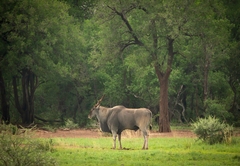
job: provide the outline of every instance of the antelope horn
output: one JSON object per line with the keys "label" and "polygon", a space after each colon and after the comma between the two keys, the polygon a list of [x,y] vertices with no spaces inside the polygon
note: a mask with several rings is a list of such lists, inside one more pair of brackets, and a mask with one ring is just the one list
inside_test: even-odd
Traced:
{"label": "antelope horn", "polygon": [[105,93],[100,99],[100,101],[99,99],[96,105],[100,105],[100,104],[103,99],[105,95]]}

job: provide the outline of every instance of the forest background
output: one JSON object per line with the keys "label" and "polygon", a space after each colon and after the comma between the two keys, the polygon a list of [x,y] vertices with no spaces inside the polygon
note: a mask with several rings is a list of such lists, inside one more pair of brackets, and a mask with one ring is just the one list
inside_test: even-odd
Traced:
{"label": "forest background", "polygon": [[63,124],[70,119],[80,127],[88,126],[87,114],[98,99],[105,95],[102,105],[110,107],[117,105],[122,105],[133,108],[144,107],[149,108],[153,113],[153,118],[158,124],[160,132],[170,132],[170,122],[189,123],[200,117],[211,115],[221,119],[235,126],[240,126],[240,28],[240,2],[235,0],[202,0],[190,1],[186,0],[178,1],[171,0],[167,1],[123,0],[114,1],[100,0],[1,0],[0,5],[0,91],[1,95],[0,112],[2,121],[8,123],[19,123],[27,125],[39,122],[59,122]]}

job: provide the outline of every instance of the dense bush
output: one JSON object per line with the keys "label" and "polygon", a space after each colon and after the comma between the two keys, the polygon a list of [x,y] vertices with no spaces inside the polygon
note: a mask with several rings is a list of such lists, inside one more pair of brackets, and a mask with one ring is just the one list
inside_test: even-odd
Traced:
{"label": "dense bush", "polygon": [[47,141],[41,141],[37,139],[31,138],[29,134],[27,134],[26,129],[23,134],[23,130],[19,130],[16,126],[10,125],[1,125],[0,123],[0,148],[1,146],[0,155],[0,165],[11,166],[39,166],[52,165],[56,165],[56,164],[55,160],[47,155],[47,153],[50,153],[53,149],[51,140],[46,142]]}
{"label": "dense bush", "polygon": [[77,123],[74,123],[74,121],[70,119],[67,119],[64,124],[61,128],[64,129],[70,130],[71,129],[75,129],[79,127]]}
{"label": "dense bush", "polygon": [[194,127],[193,132],[197,135],[199,139],[210,144],[221,143],[231,143],[231,139],[233,132],[233,127],[223,122],[220,122],[220,120],[214,117],[209,116],[208,118],[201,118],[199,119],[191,125]]}

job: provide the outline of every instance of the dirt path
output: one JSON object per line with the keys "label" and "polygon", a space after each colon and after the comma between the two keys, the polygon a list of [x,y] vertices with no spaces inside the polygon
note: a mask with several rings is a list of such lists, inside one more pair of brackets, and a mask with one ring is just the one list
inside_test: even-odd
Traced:
{"label": "dirt path", "polygon": [[[36,137],[45,138],[53,138],[57,137],[70,138],[96,138],[112,136],[109,134],[103,133],[99,131],[95,130],[75,129],[77,130],[58,130],[55,132],[46,131],[42,130],[36,130]],[[160,133],[151,131],[149,135],[150,135],[150,139],[152,137],[179,137],[179,138],[183,137],[192,138],[196,137],[195,134],[190,131],[181,131],[177,130],[179,131],[173,131],[170,133]],[[128,137],[126,138],[137,137],[141,137],[141,135],[140,131],[135,132],[133,131],[127,130],[122,133],[122,137]]]}

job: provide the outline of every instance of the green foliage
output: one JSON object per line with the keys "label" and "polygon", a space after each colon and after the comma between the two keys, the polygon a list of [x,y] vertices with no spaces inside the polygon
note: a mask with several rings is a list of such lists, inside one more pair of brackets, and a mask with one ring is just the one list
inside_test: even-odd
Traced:
{"label": "green foliage", "polygon": [[201,118],[197,121],[192,124],[193,128],[194,126],[193,132],[197,135],[199,139],[210,144],[223,143],[231,143],[232,136],[233,132],[233,127],[223,122],[220,122],[220,120],[214,117],[209,116],[208,118]]}
{"label": "green foliage", "polygon": [[[136,1],[132,0],[119,2],[103,0],[83,0],[79,1],[71,0],[2,0],[0,7],[0,18],[1,22],[0,31],[0,70],[2,71],[6,89],[6,97],[10,106],[11,122],[20,122],[19,114],[15,107],[12,86],[12,76],[17,75],[17,85],[19,101],[23,101],[21,70],[26,67],[36,75],[36,89],[34,93],[34,113],[45,119],[73,119],[81,128],[88,124],[87,113],[97,99],[105,93],[105,97],[102,104],[108,106],[120,104],[131,107],[142,107],[157,108],[159,104],[159,84],[153,65],[158,64],[164,73],[167,66],[168,38],[174,39],[174,55],[172,69],[169,81],[169,104],[172,122],[179,117],[177,111],[181,113],[182,108],[177,104],[183,101],[186,107],[185,113],[186,119],[195,119],[202,114],[206,116],[213,115],[220,119],[235,120],[234,124],[239,125],[240,85],[239,66],[240,62],[239,53],[239,14],[238,10],[240,3],[236,1],[214,1],[209,2],[197,1],[148,1],[142,0]],[[206,52],[209,56],[208,95],[208,100],[203,101],[203,82],[204,78],[203,70],[206,63],[205,56]],[[114,11],[109,8],[124,12],[123,16],[129,21],[132,30],[131,32],[118,14],[114,15]],[[157,41],[154,46],[153,32],[153,21],[155,22]],[[181,85],[184,85],[184,89],[176,100]],[[53,126],[44,126],[49,130],[54,130]],[[136,38],[142,42],[143,46],[137,44]],[[231,44],[228,40],[230,32],[232,34],[230,38]],[[66,124],[74,128],[74,124]],[[15,132],[14,126],[11,132]]]}
{"label": "green foliage", "polygon": [[[32,89],[30,101],[36,107],[31,109],[29,114],[34,113],[38,114],[43,113],[54,115],[62,114],[63,110],[67,107],[69,111],[67,117],[74,109],[77,104],[76,97],[84,94],[88,89],[88,79],[86,70],[87,70],[84,51],[86,51],[83,42],[81,34],[80,26],[77,20],[68,14],[70,6],[57,0],[40,0],[42,1],[34,0],[30,1],[26,0],[21,1],[13,0],[3,0],[0,7],[1,21],[0,33],[1,37],[0,43],[1,45],[0,49],[4,51],[4,55],[0,54],[0,71],[4,70],[3,77],[6,78],[6,85],[11,84],[11,77],[17,75],[17,86],[18,95],[8,95],[19,99],[19,101],[29,101],[22,99],[24,96],[21,87],[21,78],[22,70],[27,69],[34,74],[35,81],[34,86],[28,89]],[[10,108],[17,107],[19,112],[23,113],[16,104]],[[29,103],[20,103],[20,105],[25,105]],[[22,76],[23,80],[28,76]],[[7,92],[12,93],[12,89]],[[48,112],[54,112],[52,114]],[[2,48],[3,43],[4,49]]]}
{"label": "green foliage", "polygon": [[13,133],[13,125],[5,126],[7,125],[1,125],[0,136],[0,145],[1,149],[0,154],[0,165],[9,166],[14,166],[12,165],[21,166],[35,166],[56,165],[56,161],[51,157],[49,155],[50,152],[53,152],[52,143],[52,141],[44,140],[41,141],[36,139],[31,138],[28,134],[16,134],[22,132],[18,130],[16,126],[15,125],[14,130],[17,129],[17,131]]}
{"label": "green foliage", "polygon": [[4,124],[0,124],[0,134],[6,134],[15,135],[19,134],[20,131],[19,131],[17,126],[15,125],[10,124],[8,125]]}
{"label": "green foliage", "polygon": [[70,4],[71,8],[69,10],[69,14],[80,20],[78,21],[84,21],[84,20],[89,18],[93,15],[93,11],[91,10],[94,5],[96,0],[82,0],[78,1],[72,0],[62,0],[60,1],[64,1],[69,4]]}
{"label": "green foliage", "polygon": [[76,118],[75,123],[79,124],[78,125],[78,127],[86,127],[88,125],[89,119],[87,117],[89,112],[87,111],[82,111],[84,112],[80,112]]}
{"label": "green foliage", "polygon": [[227,104],[222,101],[221,103],[221,100],[210,100],[210,99],[205,102],[205,103],[207,106],[206,112],[205,114],[206,118],[208,116],[214,116],[218,118],[219,119],[223,120],[230,119],[232,118],[232,114],[226,110],[226,106]]}
{"label": "green foliage", "polygon": [[67,129],[75,129],[79,127],[78,124],[74,123],[74,121],[70,119],[69,119],[65,120],[65,122],[64,126],[63,126],[60,128]]}
{"label": "green foliage", "polygon": [[[104,85],[114,101],[120,102],[126,99],[122,89],[127,89],[126,93],[133,94],[134,97],[142,99],[145,102],[138,102],[148,107],[153,107],[159,104],[159,84],[153,67],[160,66],[161,74],[164,75],[165,69],[170,65],[166,63],[171,59],[168,55],[169,48],[166,39],[174,39],[174,64],[171,68],[171,72],[169,84],[169,106],[174,105],[177,94],[181,85],[185,85],[184,96],[185,107],[187,106],[185,114],[187,116],[194,114],[193,117],[187,117],[186,119],[195,118],[203,113],[198,110],[203,110],[204,105],[202,92],[203,86],[203,80],[208,81],[209,95],[213,98],[220,97],[216,100],[224,99],[224,96],[231,95],[226,76],[221,70],[225,60],[228,59],[228,39],[231,26],[228,19],[225,16],[225,6],[220,2],[215,1],[210,3],[187,1],[154,1],[146,2],[142,0],[138,1],[122,1],[121,3],[101,0],[96,7],[95,19],[97,24],[99,24],[99,33],[95,33],[97,41],[90,57],[98,57],[97,61],[101,63],[97,65],[106,68],[104,61],[115,59],[120,59],[125,68],[125,74],[118,74],[121,64],[111,63],[119,70],[109,69],[100,71],[110,73],[114,70],[116,75],[109,74],[111,79],[106,81]],[[203,71],[206,61],[209,61],[209,72],[217,73],[218,70],[220,74],[216,76],[213,74],[204,79]],[[224,101],[224,108],[226,108],[229,99]],[[192,114],[190,107],[197,111]],[[221,87],[226,87],[226,90],[220,91]],[[205,60],[205,55],[209,55],[209,59]],[[122,94],[113,93],[117,91]],[[156,28],[156,38],[154,32]],[[179,97],[179,102],[183,99]],[[124,80],[125,84],[121,85]],[[217,27],[221,27],[218,31]],[[223,84],[219,85],[224,80]],[[219,116],[222,113],[218,112]]]}
{"label": "green foliage", "polygon": [[38,140],[37,141],[36,148],[46,152],[54,152],[53,144],[54,146],[54,144],[52,139],[44,140],[43,138],[42,140],[40,139]]}

